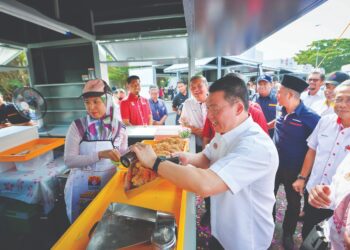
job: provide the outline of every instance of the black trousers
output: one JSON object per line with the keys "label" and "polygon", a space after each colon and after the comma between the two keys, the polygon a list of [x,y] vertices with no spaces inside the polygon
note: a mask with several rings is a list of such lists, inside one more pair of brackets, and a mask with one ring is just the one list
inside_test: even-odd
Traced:
{"label": "black trousers", "polygon": [[[287,209],[286,209],[282,227],[284,235],[293,235],[295,231],[300,210],[301,204],[301,197],[299,193],[295,192],[292,186],[293,183],[297,178],[299,171],[292,170],[279,168],[276,175],[275,184],[275,196],[281,183],[283,184],[285,190],[287,202]],[[276,204],[273,212],[274,218],[276,214]]]}
{"label": "black trousers", "polygon": [[211,238],[209,240],[209,250],[224,250],[223,246],[221,245],[217,239],[213,236],[211,236]]}
{"label": "black trousers", "polygon": [[204,198],[205,204],[206,213],[209,213],[210,216],[210,209],[211,211],[210,206],[211,206],[210,203],[210,197],[206,197],[208,198]]}
{"label": "black trousers", "polygon": [[305,190],[305,195],[304,193],[305,198],[304,209],[305,214],[304,218],[304,222],[302,230],[302,236],[303,240],[305,239],[315,225],[328,218],[332,216],[333,214],[333,210],[327,209],[320,209],[312,207],[308,202],[309,193]]}

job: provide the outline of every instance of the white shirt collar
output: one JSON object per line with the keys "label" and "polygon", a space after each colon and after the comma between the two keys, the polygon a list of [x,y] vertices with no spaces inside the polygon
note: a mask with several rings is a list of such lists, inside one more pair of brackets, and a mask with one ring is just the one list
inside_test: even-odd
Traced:
{"label": "white shirt collar", "polygon": [[221,135],[223,139],[227,142],[233,141],[241,135],[241,134],[252,126],[253,126],[254,121],[252,119],[250,115],[247,119],[238,126],[222,135]]}
{"label": "white shirt collar", "polygon": [[[318,96],[324,98],[325,98],[324,94],[322,89],[320,88],[316,94],[312,96],[316,96],[314,97]],[[310,96],[311,96],[309,92],[308,94]]]}

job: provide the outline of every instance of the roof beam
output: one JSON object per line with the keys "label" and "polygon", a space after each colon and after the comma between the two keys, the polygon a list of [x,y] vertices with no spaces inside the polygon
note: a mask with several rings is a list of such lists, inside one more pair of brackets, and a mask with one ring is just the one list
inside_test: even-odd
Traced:
{"label": "roof beam", "polygon": [[177,28],[175,29],[169,29],[157,30],[141,32],[129,33],[121,34],[109,35],[105,35],[97,36],[97,40],[101,41],[120,40],[135,40],[135,39],[139,40],[149,38],[159,37],[170,36],[186,36],[187,32],[186,28]]}
{"label": "roof beam", "polygon": [[78,38],[74,39],[61,40],[46,42],[36,43],[32,43],[27,46],[30,49],[40,48],[49,47],[58,47],[76,45],[81,44],[85,44],[90,42],[86,40],[81,38]]}
{"label": "roof beam", "polygon": [[70,25],[58,21],[43,14],[35,9],[14,0],[0,0],[0,12],[7,14],[26,21],[30,22],[51,30],[61,33],[65,35],[74,34],[87,40],[94,42],[95,40],[95,36],[80,29]]}
{"label": "roof beam", "polygon": [[154,16],[142,17],[136,18],[132,18],[116,20],[104,21],[94,22],[95,27],[96,26],[101,25],[107,25],[122,24],[135,22],[154,21],[179,18],[184,18],[184,14],[174,14],[172,15],[168,15]]}

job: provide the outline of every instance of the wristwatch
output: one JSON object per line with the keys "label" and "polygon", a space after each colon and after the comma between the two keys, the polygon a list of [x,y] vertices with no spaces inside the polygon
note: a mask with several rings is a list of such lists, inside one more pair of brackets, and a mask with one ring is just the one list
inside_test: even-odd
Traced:
{"label": "wristwatch", "polygon": [[157,157],[154,163],[152,168],[155,173],[159,172],[158,171],[159,164],[165,160],[167,159],[164,157]]}
{"label": "wristwatch", "polygon": [[300,174],[297,176],[297,179],[300,179],[306,181],[307,177],[305,177]]}
{"label": "wristwatch", "polygon": [[160,157],[157,157],[154,163],[152,168],[154,172],[158,173],[158,168],[160,163],[166,160],[172,162],[176,164],[180,164],[180,161],[178,156],[172,157],[167,157],[169,158],[162,156],[158,156]]}

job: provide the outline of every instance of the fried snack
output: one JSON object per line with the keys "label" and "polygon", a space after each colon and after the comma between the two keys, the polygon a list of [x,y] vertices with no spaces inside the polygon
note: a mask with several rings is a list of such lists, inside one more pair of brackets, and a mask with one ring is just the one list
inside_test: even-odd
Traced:
{"label": "fried snack", "polygon": [[[126,183],[125,188],[127,190],[141,186],[153,180],[157,177],[157,174],[150,169],[143,167],[139,161],[129,167],[128,172],[126,176],[125,183]],[[154,144],[152,144],[152,147],[155,152],[157,156],[163,156],[167,157],[176,152],[183,151],[185,150],[186,140],[180,138],[174,137],[163,139],[158,141]]]}

